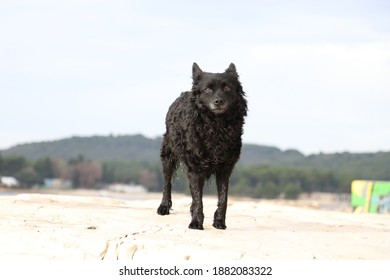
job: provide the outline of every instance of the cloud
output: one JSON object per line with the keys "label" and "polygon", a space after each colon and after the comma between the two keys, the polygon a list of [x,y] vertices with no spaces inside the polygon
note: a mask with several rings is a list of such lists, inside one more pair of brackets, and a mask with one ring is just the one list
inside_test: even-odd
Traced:
{"label": "cloud", "polygon": [[[281,147],[297,147],[306,152],[320,151],[332,146],[334,150],[344,150],[351,149],[356,151],[369,150],[371,146],[379,145],[383,149],[388,149],[389,134],[384,134],[384,127],[390,127],[390,120],[386,115],[387,108],[390,103],[389,91],[390,87],[390,42],[380,43],[341,44],[263,44],[252,46],[248,56],[253,57],[253,63],[258,65],[256,73],[251,76],[247,85],[248,94],[253,100],[248,104],[251,110],[247,125],[249,133],[248,138],[263,138],[265,143],[274,143]],[[288,142],[280,133],[288,135]],[[378,138],[368,135],[383,135]]]}
{"label": "cloud", "polygon": [[[294,78],[298,78],[300,82],[313,79],[322,84],[343,87],[354,85],[376,87],[380,90],[389,87],[390,63],[390,41],[383,43],[343,44],[265,44],[254,46],[251,51],[253,57],[259,64],[272,66],[271,70],[282,72],[288,71]],[[300,70],[294,72],[294,68]]]}

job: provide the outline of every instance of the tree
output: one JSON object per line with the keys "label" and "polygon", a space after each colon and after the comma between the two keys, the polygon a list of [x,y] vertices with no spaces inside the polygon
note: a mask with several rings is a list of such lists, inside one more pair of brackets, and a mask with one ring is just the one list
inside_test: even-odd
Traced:
{"label": "tree", "polygon": [[3,167],[2,168],[2,175],[11,176],[15,176],[16,173],[21,170],[28,165],[24,157],[14,156],[11,157],[8,157],[3,159],[2,162]]}
{"label": "tree", "polygon": [[46,157],[38,160],[34,163],[34,168],[37,173],[43,178],[54,178],[54,170],[52,161],[50,158]]}
{"label": "tree", "polygon": [[152,171],[149,169],[145,168],[140,171],[139,179],[139,183],[144,186],[150,190],[158,191],[158,181],[156,173]]}
{"label": "tree", "polygon": [[297,199],[302,190],[301,189],[300,185],[296,183],[291,183],[293,182],[289,183],[288,183],[283,190],[284,195],[285,199]]}
{"label": "tree", "polygon": [[262,184],[258,184],[256,187],[254,195],[255,198],[263,198],[272,199],[277,198],[280,194],[280,189],[278,185],[271,181],[269,181]]}
{"label": "tree", "polygon": [[53,175],[53,178],[59,178],[64,180],[68,180],[70,175],[70,172],[69,167],[66,162],[58,158],[50,158],[51,162]]}
{"label": "tree", "polygon": [[85,187],[90,188],[95,186],[98,181],[102,176],[102,167],[99,162],[89,161],[81,161],[70,165],[70,171],[69,178],[72,182],[73,186],[77,188],[81,187]]}
{"label": "tree", "polygon": [[21,170],[16,173],[15,176],[21,184],[22,186],[31,187],[36,184],[38,184],[42,181],[42,177],[36,172],[32,166],[26,166]]}

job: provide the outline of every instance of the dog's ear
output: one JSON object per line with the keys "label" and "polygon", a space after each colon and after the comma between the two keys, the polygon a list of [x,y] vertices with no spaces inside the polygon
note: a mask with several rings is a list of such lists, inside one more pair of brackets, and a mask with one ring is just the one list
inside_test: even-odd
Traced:
{"label": "dog's ear", "polygon": [[225,73],[228,73],[233,75],[237,77],[238,77],[238,76],[235,65],[232,63],[231,63],[227,69],[226,68]]}
{"label": "dog's ear", "polygon": [[192,77],[194,81],[199,81],[199,80],[201,77],[203,73],[203,72],[198,65],[194,62],[192,68]]}

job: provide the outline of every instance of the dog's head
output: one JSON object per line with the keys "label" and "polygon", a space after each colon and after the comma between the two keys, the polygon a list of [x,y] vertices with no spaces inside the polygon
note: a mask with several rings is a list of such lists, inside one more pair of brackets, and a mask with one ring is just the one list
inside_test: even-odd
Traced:
{"label": "dog's head", "polygon": [[216,115],[221,115],[226,113],[231,110],[243,110],[242,114],[246,116],[246,102],[244,98],[244,94],[235,66],[232,62],[227,69],[222,73],[213,73],[203,72],[198,65],[194,62],[192,69],[193,85],[192,92],[196,95],[198,100],[201,105],[207,108]]}

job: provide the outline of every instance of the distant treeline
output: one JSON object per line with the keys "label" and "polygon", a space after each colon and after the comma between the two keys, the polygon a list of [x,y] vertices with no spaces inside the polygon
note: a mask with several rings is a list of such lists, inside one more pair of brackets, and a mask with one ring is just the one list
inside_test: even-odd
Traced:
{"label": "distant treeline", "polygon": [[[53,141],[32,143],[17,145],[6,150],[0,151],[0,176],[14,176],[26,187],[43,184],[43,178],[58,178],[71,181],[74,188],[82,187],[97,188],[112,183],[129,183],[140,184],[146,187],[151,191],[160,191],[163,183],[159,154],[161,138],[150,139],[140,135],[129,135],[115,136],[108,136],[74,137]],[[350,192],[351,181],[355,179],[376,180],[390,180],[390,152],[362,153],[342,153],[305,155],[296,150],[287,150],[283,151],[275,147],[248,144],[244,144],[240,159],[231,178],[230,192],[236,195],[259,197],[293,197],[302,192]],[[185,167],[180,167],[174,179],[174,191],[179,192],[188,192]],[[205,186],[205,192],[216,192],[215,184],[212,178]]]}
{"label": "distant treeline", "polygon": [[[0,176],[11,176],[17,178],[23,187],[30,187],[42,185],[45,178],[57,178],[72,182],[73,188],[99,188],[112,183],[128,183],[144,185],[148,190],[153,192],[161,190],[163,183],[161,168],[159,162],[151,163],[146,162],[118,160],[104,161],[88,160],[81,155],[66,161],[61,159],[48,157],[29,162],[23,157],[16,156],[4,157],[0,155]],[[271,198],[282,197],[293,199],[303,192],[349,192],[350,183],[355,177],[345,176],[338,176],[329,171],[322,171],[316,168],[272,166],[259,165],[257,166],[238,166],[234,171],[230,185],[230,193],[239,196],[247,196],[257,198]],[[174,191],[188,193],[188,184],[185,174],[185,168],[180,166],[173,181]],[[205,193],[216,193],[215,180],[211,179],[205,186]]]}

